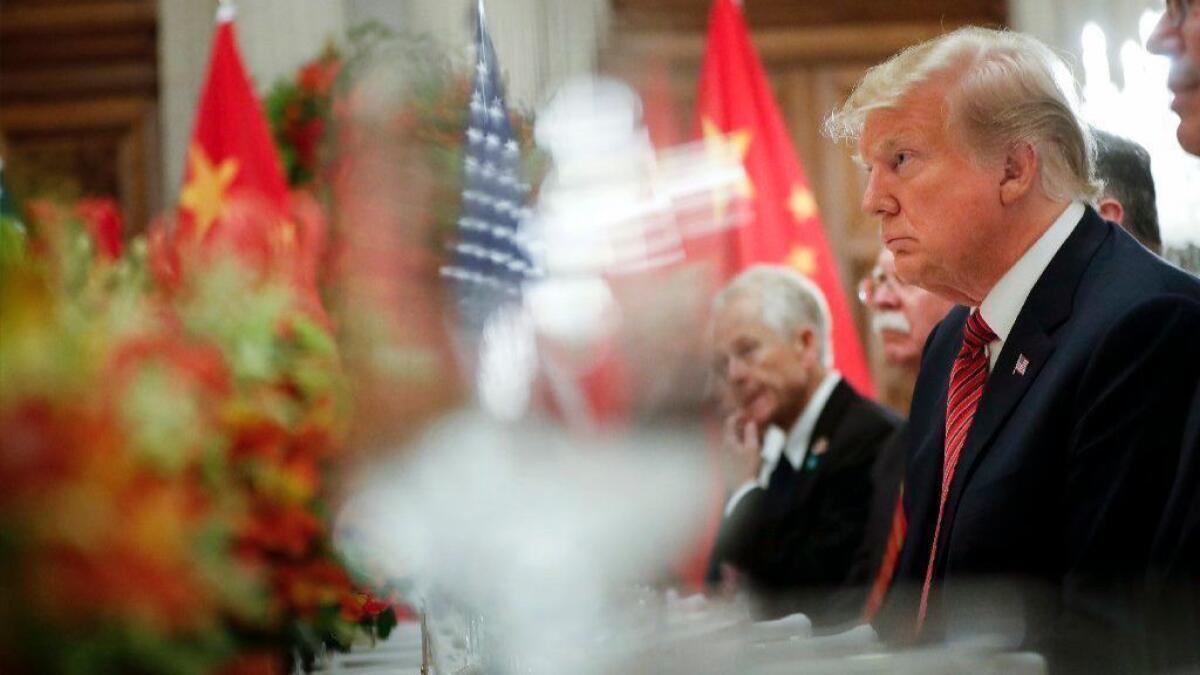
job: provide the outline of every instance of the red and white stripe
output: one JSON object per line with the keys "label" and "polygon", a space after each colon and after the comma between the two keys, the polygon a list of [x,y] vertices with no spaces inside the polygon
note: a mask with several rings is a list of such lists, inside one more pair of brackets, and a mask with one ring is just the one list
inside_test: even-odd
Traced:
{"label": "red and white stripe", "polygon": [[916,627],[918,634],[925,621],[937,547],[946,503],[962,447],[972,424],[989,372],[986,345],[995,340],[996,335],[976,310],[970,314],[965,327],[962,346],[952,368],[947,405],[944,453],[944,465],[937,520],[922,591]]}

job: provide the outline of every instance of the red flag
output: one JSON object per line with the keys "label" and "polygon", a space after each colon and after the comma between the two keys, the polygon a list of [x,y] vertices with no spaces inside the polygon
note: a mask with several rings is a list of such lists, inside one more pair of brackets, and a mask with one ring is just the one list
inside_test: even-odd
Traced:
{"label": "red flag", "polygon": [[310,196],[289,191],[264,113],[239,55],[234,34],[232,5],[222,5],[218,10],[210,65],[197,106],[195,126],[187,157],[184,182],[179,201],[178,224],[174,232],[152,232],[151,240],[167,279],[177,274],[179,250],[198,248],[210,253],[234,252],[252,268],[292,279],[302,306],[318,319],[326,318],[317,293],[317,269],[325,248],[325,223],[323,213]]}
{"label": "red flag", "polygon": [[209,68],[197,107],[194,131],[188,151],[184,182],[180,198],[181,229],[198,240],[207,240],[231,200],[254,203],[283,215],[287,207],[288,189],[263,111],[251,85],[235,42],[232,6],[223,6],[218,10],[217,25]]}
{"label": "red flag", "polygon": [[829,304],[835,366],[863,395],[874,396],[875,389],[839,277],[838,266],[827,241],[810,186],[796,154],[741,13],[732,0],[715,0],[710,14],[708,39],[697,100],[698,126],[706,144],[723,153],[731,152],[742,159],[748,179],[737,191],[752,203],[751,220],[719,235],[722,239],[723,274],[727,278],[755,263],[788,264],[812,279],[823,291]]}

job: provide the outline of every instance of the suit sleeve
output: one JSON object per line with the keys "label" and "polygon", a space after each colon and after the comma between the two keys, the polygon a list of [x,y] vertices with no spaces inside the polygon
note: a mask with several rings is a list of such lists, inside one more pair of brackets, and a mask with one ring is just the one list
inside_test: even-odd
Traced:
{"label": "suit sleeve", "polygon": [[825,497],[814,514],[804,514],[810,521],[810,526],[771,528],[765,523],[764,512],[765,491],[756,489],[745,496],[722,526],[716,549],[721,558],[768,585],[790,585],[795,584],[836,585],[851,573],[855,554],[862,541],[871,498],[870,470],[879,447],[887,440],[894,427],[877,423],[867,432],[845,442],[842,461],[825,467],[826,475],[821,478]]}
{"label": "suit sleeve", "polygon": [[1152,537],[1174,474],[1191,390],[1200,375],[1200,304],[1178,296],[1144,303],[1109,330],[1094,350],[1075,395],[1074,424],[1065,454],[1064,531],[1066,535],[1061,553],[1066,571],[1062,586],[1061,610],[1045,648],[1054,667],[1056,661],[1100,673],[1139,667],[1136,662],[1121,662],[1136,655],[1143,576],[1148,564]]}

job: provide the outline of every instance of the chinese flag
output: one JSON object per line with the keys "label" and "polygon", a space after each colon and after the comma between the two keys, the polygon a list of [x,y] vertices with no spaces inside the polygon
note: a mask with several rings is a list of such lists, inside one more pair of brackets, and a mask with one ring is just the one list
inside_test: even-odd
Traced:
{"label": "chinese flag", "polygon": [[[198,249],[219,254],[231,250],[254,269],[291,279],[301,304],[315,318],[325,319],[317,290],[318,267],[324,251],[326,226],[323,213],[312,197],[301,193],[290,194],[265,116],[248,77],[235,42],[232,5],[220,5],[210,64],[197,106],[195,126],[189,149],[178,211],[178,222],[174,232],[152,232],[151,241],[160,253],[165,245],[174,251]],[[170,262],[159,266],[170,270]]]}
{"label": "chinese flag", "polygon": [[208,73],[199,99],[193,136],[188,150],[183,189],[180,198],[180,234],[192,237],[194,241],[205,241],[214,236],[214,225],[224,221],[230,201],[253,204],[255,209],[285,213],[288,203],[288,189],[266,120],[248,77],[235,42],[232,6],[222,5],[217,14],[217,25]]}
{"label": "chinese flag", "polygon": [[730,152],[741,158],[749,180],[737,189],[741,196],[751,201],[750,221],[719,234],[724,278],[728,278],[755,263],[788,264],[810,278],[824,291],[831,312],[833,353],[836,368],[865,396],[874,396],[875,389],[839,277],[838,266],[829,247],[810,186],[797,157],[741,13],[733,0],[715,0],[710,13],[708,39],[697,100],[698,125],[705,143],[719,152]]}

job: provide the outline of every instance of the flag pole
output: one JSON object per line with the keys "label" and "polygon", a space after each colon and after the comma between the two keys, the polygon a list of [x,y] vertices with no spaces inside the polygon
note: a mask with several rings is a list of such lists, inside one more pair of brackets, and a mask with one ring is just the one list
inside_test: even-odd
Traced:
{"label": "flag pole", "polygon": [[236,13],[236,6],[233,0],[218,0],[218,6],[216,15],[218,23],[232,21]]}

